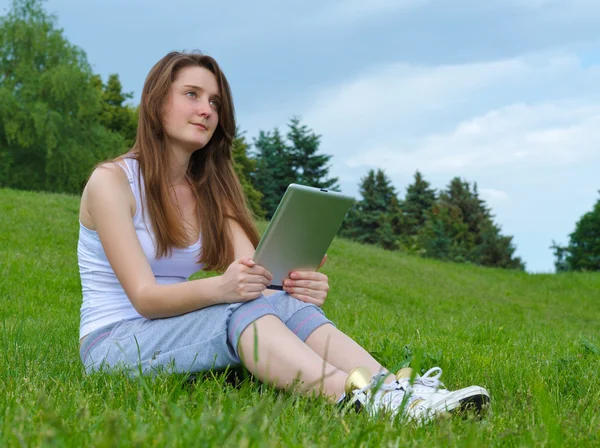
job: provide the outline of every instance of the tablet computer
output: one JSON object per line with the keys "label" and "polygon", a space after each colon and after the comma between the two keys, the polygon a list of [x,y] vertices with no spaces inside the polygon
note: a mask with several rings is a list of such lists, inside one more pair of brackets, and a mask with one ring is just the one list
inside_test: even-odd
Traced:
{"label": "tablet computer", "polygon": [[282,198],[266,230],[257,247],[253,258],[256,263],[264,267],[272,273],[273,277],[271,289],[282,290],[283,280],[289,277],[290,272],[297,270],[308,270],[315,271],[319,266],[322,259],[339,229],[355,198],[337,192],[295,184],[290,184]]}

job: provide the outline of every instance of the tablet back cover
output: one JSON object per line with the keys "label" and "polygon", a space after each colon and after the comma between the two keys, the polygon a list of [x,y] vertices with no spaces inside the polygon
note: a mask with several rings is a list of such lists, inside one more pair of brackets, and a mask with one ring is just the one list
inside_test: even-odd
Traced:
{"label": "tablet back cover", "polygon": [[273,275],[272,285],[278,290],[284,279],[289,277],[289,273],[294,270],[316,270],[340,227],[346,214],[354,201],[354,198],[335,192],[295,184],[291,184],[286,191],[255,252],[254,260],[269,270]]}

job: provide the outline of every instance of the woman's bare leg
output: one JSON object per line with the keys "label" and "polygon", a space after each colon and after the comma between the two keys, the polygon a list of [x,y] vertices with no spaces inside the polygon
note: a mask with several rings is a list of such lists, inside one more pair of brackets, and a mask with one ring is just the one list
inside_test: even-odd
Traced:
{"label": "woman's bare leg", "polygon": [[[306,344],[318,355],[331,365],[347,373],[351,372],[355,367],[362,366],[369,368],[374,373],[385,370],[369,353],[356,342],[331,324],[326,324],[319,327],[314,331],[310,335],[306,340]],[[394,380],[392,375],[386,379],[387,382]]]}
{"label": "woman's bare leg", "polygon": [[296,384],[296,379],[300,391],[306,394],[322,394],[333,400],[339,399],[343,394],[347,373],[335,367],[326,361],[301,340],[278,318],[272,315],[267,315],[258,319],[244,330],[239,338],[238,349],[243,363],[250,372],[264,383],[272,384],[281,389],[288,389]]}

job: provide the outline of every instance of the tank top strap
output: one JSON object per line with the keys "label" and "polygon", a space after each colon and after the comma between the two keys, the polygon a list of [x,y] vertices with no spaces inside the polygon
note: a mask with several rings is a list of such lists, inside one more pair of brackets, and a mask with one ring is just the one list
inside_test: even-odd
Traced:
{"label": "tank top strap", "polygon": [[126,157],[122,159],[124,163],[118,163],[118,165],[122,168],[126,175],[130,184],[132,184],[134,179],[134,175],[131,162],[131,158]]}
{"label": "tank top strap", "polygon": [[124,164],[119,164],[126,174],[136,203],[136,212],[134,218],[134,222],[139,219],[143,219],[141,214],[142,210],[143,192],[143,184],[138,161],[132,157],[125,157],[123,160]]}

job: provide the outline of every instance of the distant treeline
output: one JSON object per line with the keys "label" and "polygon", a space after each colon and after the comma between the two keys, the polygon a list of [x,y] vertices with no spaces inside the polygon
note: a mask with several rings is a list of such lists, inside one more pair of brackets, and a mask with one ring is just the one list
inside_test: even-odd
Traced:
{"label": "distant treeline", "polygon": [[[79,194],[96,163],[126,152],[135,142],[138,108],[128,102],[134,95],[123,91],[118,74],[111,74],[105,82],[91,68],[84,51],[69,42],[58,27],[56,18],[46,13],[40,0],[14,0],[11,9],[0,20],[0,186],[19,189],[38,190]],[[452,179],[444,190],[435,191],[418,171],[404,198],[400,198],[383,170],[370,170],[360,182],[360,199],[351,210],[340,232],[342,236],[391,250],[401,250],[439,259],[514,269],[525,269],[522,260],[514,255],[515,250],[511,237],[502,235],[488,207],[479,196],[476,185],[459,178]],[[288,185],[292,182],[339,191],[338,179],[329,177],[331,155],[319,154],[320,138],[297,117],[291,117],[284,135],[277,129],[262,131],[248,143],[243,132],[238,132],[232,148],[235,167],[251,207],[257,217],[269,219]],[[600,243],[595,244],[596,258],[590,263],[578,264],[580,247],[574,239],[567,247],[554,246],[558,270],[600,270]],[[597,233],[600,219],[600,207],[596,206],[592,221]]]}

